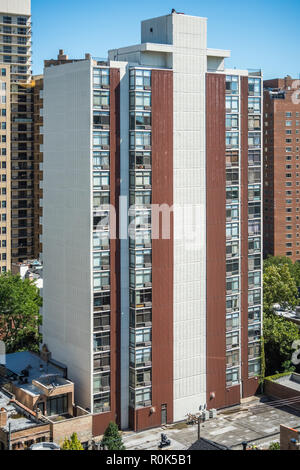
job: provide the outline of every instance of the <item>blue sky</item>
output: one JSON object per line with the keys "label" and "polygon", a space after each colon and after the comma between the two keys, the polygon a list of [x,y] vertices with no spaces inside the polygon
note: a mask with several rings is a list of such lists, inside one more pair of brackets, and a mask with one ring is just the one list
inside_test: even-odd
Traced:
{"label": "blue sky", "polygon": [[229,0],[186,0],[182,1],[172,0],[131,1],[75,0],[32,0],[33,40],[33,70],[35,74],[42,73],[44,59],[55,58],[59,49],[63,48],[70,57],[83,57],[86,51],[97,57],[106,57],[108,49],[140,43],[140,21],[146,19],[170,13],[172,8],[184,13],[208,18],[208,47],[215,48],[228,49],[232,50],[232,57],[226,63],[228,67],[247,68],[262,68],[266,79],[290,74],[294,78],[300,78],[300,30],[299,26],[300,0]]}

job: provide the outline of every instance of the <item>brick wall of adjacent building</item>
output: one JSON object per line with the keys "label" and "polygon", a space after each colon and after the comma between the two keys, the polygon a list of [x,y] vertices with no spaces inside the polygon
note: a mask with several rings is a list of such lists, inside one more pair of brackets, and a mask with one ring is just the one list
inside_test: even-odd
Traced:
{"label": "brick wall of adjacent building", "polygon": [[290,388],[279,383],[274,382],[270,380],[265,380],[264,387],[264,393],[268,396],[272,398],[279,399],[289,399],[298,398],[299,401],[295,403],[290,402],[289,406],[294,408],[298,410],[300,410],[300,391],[297,392],[297,391]]}
{"label": "brick wall of adjacent building", "polygon": [[[263,82],[265,87],[279,88],[285,91],[285,99],[272,98],[267,90],[264,94],[264,221],[264,254],[289,256],[293,261],[300,260],[300,138],[300,99],[298,104],[294,102],[295,94],[294,79],[288,78],[286,79],[272,80]],[[286,126],[286,121],[293,121],[291,126]],[[292,117],[288,117],[285,113],[292,113]],[[286,134],[287,129],[293,132],[290,134]],[[291,147],[291,151],[286,151],[287,147]],[[292,142],[285,141],[290,138]],[[292,220],[287,220],[288,216]]]}
{"label": "brick wall of adjacent building", "polygon": [[300,450],[300,447],[296,445],[297,444],[291,441],[295,439],[299,444],[300,442],[300,435],[299,431],[296,430],[283,425],[280,425],[280,450]]}

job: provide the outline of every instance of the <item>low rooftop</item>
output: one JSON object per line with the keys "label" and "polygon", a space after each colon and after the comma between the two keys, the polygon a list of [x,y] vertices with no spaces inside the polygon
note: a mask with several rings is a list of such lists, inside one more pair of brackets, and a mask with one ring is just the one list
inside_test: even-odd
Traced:
{"label": "low rooftop", "polygon": [[14,432],[29,428],[34,427],[40,422],[32,416],[29,412],[26,412],[14,402],[11,395],[0,388],[0,410],[7,413],[7,420],[6,424],[2,429],[6,432],[10,431]]}
{"label": "low rooftop", "polygon": [[291,373],[291,374],[284,376],[281,377],[277,379],[274,379],[275,382],[294,390],[300,392],[300,374],[295,373]]}

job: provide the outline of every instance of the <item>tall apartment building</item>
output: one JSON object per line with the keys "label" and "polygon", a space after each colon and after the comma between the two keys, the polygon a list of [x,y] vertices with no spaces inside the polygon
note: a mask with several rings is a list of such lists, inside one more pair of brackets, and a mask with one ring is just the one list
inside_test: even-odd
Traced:
{"label": "tall apartment building", "polygon": [[[128,427],[138,430],[185,419],[187,413],[199,411],[200,407],[219,408],[239,403],[242,397],[251,396],[257,388],[260,369],[261,303],[261,193],[261,145],[262,79],[260,71],[226,70],[223,62],[231,52],[207,48],[207,19],[174,13],[145,21],[141,25],[141,44],[109,51],[108,61],[90,59],[44,69],[44,198],[43,203],[44,313],[43,330],[44,340],[59,360],[67,364],[69,377],[76,383],[78,403],[94,413],[94,434],[101,434],[110,420],[116,420],[124,430]],[[157,224],[160,208],[163,212],[159,230]]]}
{"label": "tall apartment building", "polygon": [[[8,171],[7,180],[11,179],[11,187],[5,187],[11,198],[11,209],[7,214],[7,232],[11,231],[11,240],[7,244],[11,249],[11,254],[6,253],[7,259],[16,262],[32,257],[33,253],[33,151],[32,125],[33,119],[31,79],[31,9],[30,0],[0,0],[0,65],[6,65],[10,79],[10,112],[8,112],[8,101],[6,107],[6,113],[11,117],[7,124],[10,128],[11,136],[11,143],[10,150],[7,154],[6,167]],[[11,269],[8,262],[6,268]]]}
{"label": "tall apartment building", "polygon": [[294,262],[300,259],[300,159],[300,82],[288,76],[284,78],[264,81],[264,185],[264,255],[289,256]]}

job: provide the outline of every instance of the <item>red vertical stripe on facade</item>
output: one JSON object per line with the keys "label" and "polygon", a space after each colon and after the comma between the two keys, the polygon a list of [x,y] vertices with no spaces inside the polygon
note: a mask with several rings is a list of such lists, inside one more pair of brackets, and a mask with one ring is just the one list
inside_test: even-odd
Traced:
{"label": "red vertical stripe on facade", "polygon": [[110,69],[110,204],[116,208],[116,231],[117,239],[111,239],[110,244],[110,262],[111,270],[110,274],[111,298],[111,332],[110,336],[111,346],[111,381],[110,385],[111,393],[111,412],[100,414],[93,416],[93,435],[102,435],[111,420],[119,424],[120,418],[120,251],[118,235],[120,182],[120,73],[119,69]]}
{"label": "red vertical stripe on facade", "polygon": [[226,263],[226,194],[225,145],[225,75],[207,74],[206,82],[206,204],[207,244],[206,248],[207,290],[207,383],[207,404],[209,408],[218,408],[224,405],[226,384]]}
{"label": "red vertical stripe on facade", "polygon": [[[173,218],[171,216],[170,239],[160,239],[152,240],[152,407],[140,409],[135,412],[130,410],[131,423],[136,431],[147,428],[161,425],[161,405],[167,405],[167,420],[170,424],[173,420]],[[152,70],[152,204],[163,204],[173,206],[173,71]]]}

